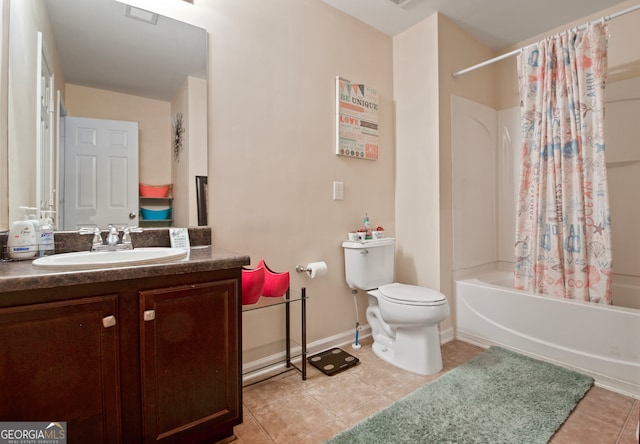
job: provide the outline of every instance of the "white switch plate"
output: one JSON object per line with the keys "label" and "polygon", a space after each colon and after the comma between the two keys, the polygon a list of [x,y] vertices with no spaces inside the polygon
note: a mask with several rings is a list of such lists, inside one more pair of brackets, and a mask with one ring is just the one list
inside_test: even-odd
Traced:
{"label": "white switch plate", "polygon": [[333,200],[343,200],[344,198],[344,183],[335,181],[333,183]]}

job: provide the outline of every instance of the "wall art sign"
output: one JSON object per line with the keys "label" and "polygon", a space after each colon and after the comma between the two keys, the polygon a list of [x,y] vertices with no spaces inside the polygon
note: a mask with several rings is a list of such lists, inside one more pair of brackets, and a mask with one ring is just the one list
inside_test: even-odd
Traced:
{"label": "wall art sign", "polygon": [[378,150],[379,102],[377,90],[363,84],[356,84],[338,76],[336,80],[336,154],[365,159],[374,160],[378,159]]}

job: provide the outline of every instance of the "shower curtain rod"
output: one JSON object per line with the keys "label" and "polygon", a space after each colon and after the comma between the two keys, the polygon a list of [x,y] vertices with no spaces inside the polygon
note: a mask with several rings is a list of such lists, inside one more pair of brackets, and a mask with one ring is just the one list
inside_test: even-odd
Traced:
{"label": "shower curtain rod", "polygon": [[[536,44],[531,44],[493,58],[472,66],[453,73],[452,76],[455,78],[467,73],[510,57],[519,53],[525,49],[535,45]],[[616,13],[607,16],[603,16],[601,19],[592,21],[592,22],[607,21],[637,10],[640,9],[640,4],[639,4]],[[586,28],[587,24],[577,27],[578,31]]]}

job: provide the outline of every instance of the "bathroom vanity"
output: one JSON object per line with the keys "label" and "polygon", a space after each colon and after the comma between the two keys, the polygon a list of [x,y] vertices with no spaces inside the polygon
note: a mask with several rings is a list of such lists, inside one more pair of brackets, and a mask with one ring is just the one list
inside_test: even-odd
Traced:
{"label": "bathroom vanity", "polygon": [[68,442],[115,443],[179,442],[184,443],[214,442],[233,435],[233,427],[242,422],[241,359],[241,266],[250,264],[249,257],[209,246],[191,249],[187,259],[158,264],[119,268],[56,272],[37,269],[29,261],[0,263],[0,421],[67,421]]}

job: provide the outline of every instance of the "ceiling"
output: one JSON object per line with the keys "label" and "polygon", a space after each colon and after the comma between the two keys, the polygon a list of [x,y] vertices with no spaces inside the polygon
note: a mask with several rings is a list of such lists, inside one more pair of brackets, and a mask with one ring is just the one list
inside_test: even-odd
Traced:
{"label": "ceiling", "polygon": [[[624,2],[620,0],[440,0],[322,0],[325,2],[367,24],[391,36],[398,34],[436,12],[444,14],[479,41],[496,51],[500,50],[603,10]],[[403,4],[402,8],[395,3]]]}
{"label": "ceiling", "polygon": [[[125,17],[125,0],[45,0],[49,11],[57,51],[67,82],[92,87],[170,101],[188,74],[207,79],[207,35],[205,30],[160,16],[156,25]],[[496,51],[500,50],[620,3],[621,0],[359,0],[322,0],[328,4],[391,36],[399,33],[438,11],[447,16],[477,39]]]}
{"label": "ceiling", "polygon": [[[170,101],[188,76],[207,79],[207,34],[205,30],[160,15],[154,24],[126,16],[128,6],[115,0],[45,0],[48,11],[58,57],[67,83],[114,91],[161,100]],[[147,11],[134,7],[132,15],[146,17]]]}

